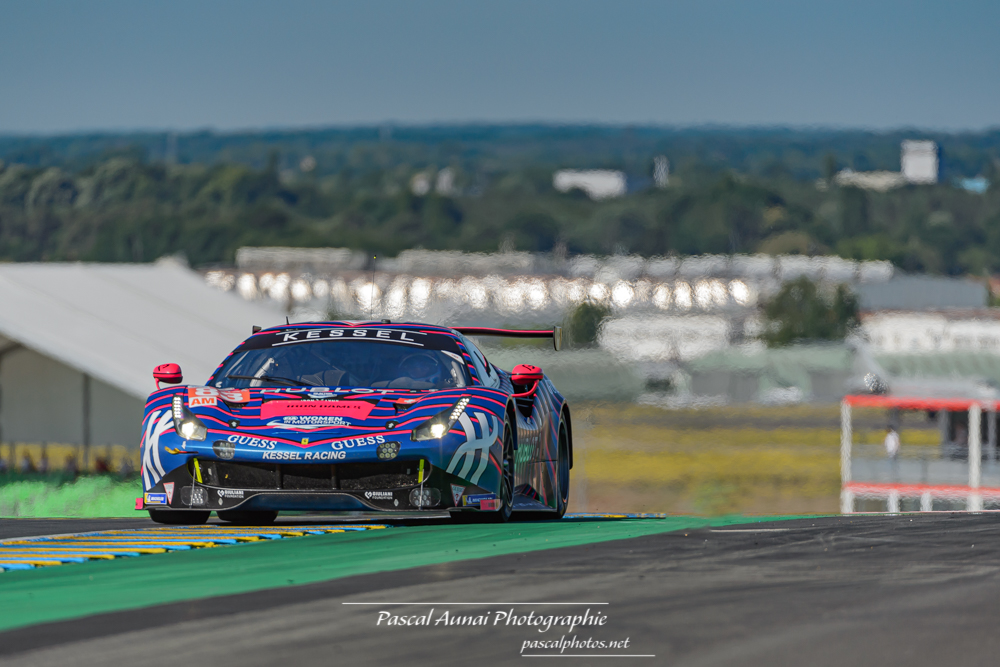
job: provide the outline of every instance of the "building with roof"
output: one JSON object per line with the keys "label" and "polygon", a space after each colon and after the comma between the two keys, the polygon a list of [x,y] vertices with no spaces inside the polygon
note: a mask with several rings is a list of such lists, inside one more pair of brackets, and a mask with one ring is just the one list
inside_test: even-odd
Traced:
{"label": "building with roof", "polygon": [[904,140],[901,145],[901,172],[907,182],[918,184],[932,184],[938,182],[938,171],[939,167],[938,148],[935,142],[927,140]]}
{"label": "building with roof", "polygon": [[890,280],[877,283],[860,284],[857,288],[860,308],[865,311],[903,310],[908,311],[922,311],[968,309],[981,309],[987,307],[989,291],[983,281],[941,276],[913,275],[894,275]]}
{"label": "building with roof", "polygon": [[568,192],[574,189],[583,190],[591,199],[598,200],[623,196],[627,191],[627,179],[624,172],[612,170],[559,170],[553,174],[553,187],[560,192]]}
{"label": "building with roof", "polygon": [[[858,172],[848,168],[837,173],[834,180],[839,185],[883,192],[909,184],[925,185],[937,183],[939,168],[938,147],[935,142],[927,140],[904,140],[901,144],[901,153],[900,160],[901,168],[899,172],[881,171]],[[819,181],[821,187],[826,187],[825,181]]]}
{"label": "building with roof", "polygon": [[147,395],[156,387],[150,373],[156,365],[171,362],[180,364],[187,383],[205,382],[221,360],[258,325],[267,326],[280,322],[280,311],[235,297],[208,286],[200,275],[171,259],[151,264],[0,264],[0,443],[53,443],[79,445],[124,445],[137,449],[142,411]]}

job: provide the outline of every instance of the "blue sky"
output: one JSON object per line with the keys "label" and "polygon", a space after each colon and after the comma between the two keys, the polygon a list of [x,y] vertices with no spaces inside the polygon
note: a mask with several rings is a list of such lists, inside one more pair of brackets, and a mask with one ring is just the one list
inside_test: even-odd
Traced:
{"label": "blue sky", "polygon": [[350,124],[549,121],[614,123],[775,125],[891,128],[979,129],[1000,124],[1000,2],[757,1],[595,2],[585,0],[365,2],[98,1],[6,0],[0,6],[0,133],[43,133],[85,130],[304,127]]}

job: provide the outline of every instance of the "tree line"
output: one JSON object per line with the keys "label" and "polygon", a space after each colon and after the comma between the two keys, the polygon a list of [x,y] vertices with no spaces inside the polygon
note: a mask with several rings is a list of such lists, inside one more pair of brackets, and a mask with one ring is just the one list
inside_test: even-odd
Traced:
{"label": "tree line", "polygon": [[[73,161],[63,146],[63,160],[7,161],[0,167],[0,260],[150,261],[167,254],[184,253],[194,266],[232,263],[236,248],[246,245],[336,246],[362,249],[388,256],[410,247],[492,252],[502,248],[539,252],[658,255],[715,253],[834,254],[857,259],[888,259],[904,270],[948,274],[1000,272],[1000,196],[994,187],[979,195],[946,184],[910,186],[884,193],[838,187],[830,177],[802,178],[791,169],[739,169],[694,159],[673,163],[668,187],[656,188],[644,178],[652,163],[650,154],[631,167],[630,181],[639,185],[622,198],[594,202],[581,192],[559,193],[552,188],[552,174],[563,154],[539,155],[539,146],[519,152],[514,138],[508,155],[494,143],[380,141],[346,143],[336,159],[319,157],[290,163],[287,154],[269,149],[261,162],[239,159],[253,153],[247,146],[204,162],[154,161],[137,145],[106,149],[98,158]],[[761,163],[788,152],[786,140],[769,154],[762,143],[754,154]],[[606,136],[589,166],[616,166],[599,156],[613,153]],[[416,174],[423,174],[432,185],[426,194],[415,194],[411,185]],[[579,167],[587,153],[570,138],[563,138]],[[449,169],[449,188],[434,189],[443,168]],[[11,155],[12,147],[0,140],[0,154]]]}

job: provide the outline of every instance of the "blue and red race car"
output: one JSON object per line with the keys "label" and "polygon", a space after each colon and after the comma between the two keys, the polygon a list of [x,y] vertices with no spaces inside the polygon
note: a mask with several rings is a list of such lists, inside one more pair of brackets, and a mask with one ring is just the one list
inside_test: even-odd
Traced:
{"label": "blue and red race car", "polygon": [[537,518],[561,518],[566,511],[573,451],[570,407],[548,378],[535,366],[521,365],[508,372],[494,367],[468,336],[552,337],[556,350],[561,346],[562,329],[535,331],[445,327],[411,323],[333,321],[284,325],[256,331],[223,361],[205,385],[160,387],[158,383],[181,384],[181,368],[167,363],[153,371],[158,386],[145,405],[141,448],[143,495],[135,505],[161,524],[203,524],[214,510],[222,520],[259,525],[273,521],[279,511],[449,512],[454,520],[505,522],[513,512],[531,513]]}

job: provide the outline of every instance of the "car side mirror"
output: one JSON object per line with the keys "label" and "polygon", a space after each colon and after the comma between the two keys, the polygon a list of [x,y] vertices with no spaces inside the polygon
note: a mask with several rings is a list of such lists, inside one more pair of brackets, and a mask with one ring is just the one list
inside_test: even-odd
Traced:
{"label": "car side mirror", "polygon": [[182,382],[183,378],[182,372],[180,366],[175,363],[162,364],[154,368],[153,375],[158,390],[160,388],[159,383],[163,382],[167,384],[178,384]]}
{"label": "car side mirror", "polygon": [[513,395],[516,398],[532,398],[537,390],[539,382],[545,377],[540,367],[527,364],[516,365],[511,374],[511,380],[514,386],[515,392]]}
{"label": "car side mirror", "polygon": [[560,326],[553,326],[553,346],[555,351],[561,351],[563,344],[563,328]]}

